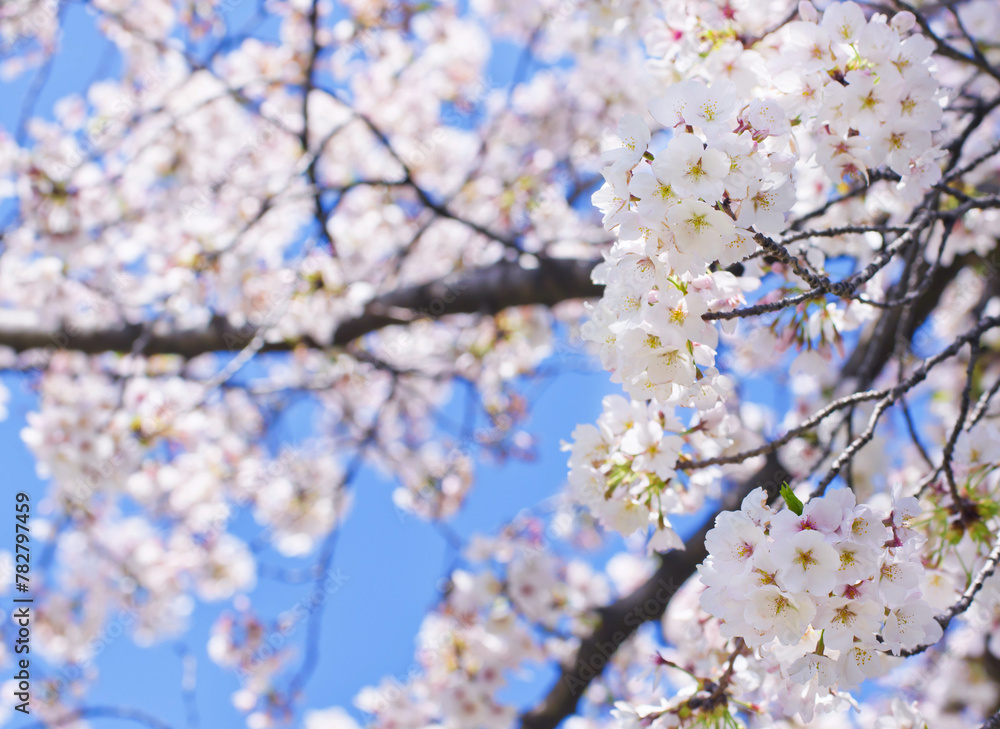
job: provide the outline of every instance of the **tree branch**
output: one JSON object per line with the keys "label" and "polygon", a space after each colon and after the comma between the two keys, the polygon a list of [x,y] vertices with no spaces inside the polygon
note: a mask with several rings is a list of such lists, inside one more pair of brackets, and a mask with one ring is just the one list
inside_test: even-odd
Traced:
{"label": "tree branch", "polygon": [[[603,288],[590,280],[590,273],[599,260],[573,259],[542,259],[536,268],[525,268],[515,261],[502,261],[482,268],[456,273],[432,282],[407,287],[375,297],[359,316],[341,323],[331,335],[331,346],[343,346],[367,334],[391,325],[407,324],[422,319],[436,319],[450,314],[467,313],[494,314],[509,307],[533,305],[551,306],[564,301],[599,296]],[[173,354],[191,358],[207,353],[241,350],[257,333],[258,328],[249,324],[237,328],[218,315],[203,329],[151,334],[139,348],[135,347],[146,330],[143,324],[126,325],[114,329],[84,330],[71,326],[49,331],[8,326],[0,328],[0,347],[7,347],[18,353],[33,350],[73,350],[89,354],[109,352],[133,352],[144,355]],[[322,349],[325,344],[304,336],[299,338],[263,344],[260,351],[289,351],[300,345]]]}

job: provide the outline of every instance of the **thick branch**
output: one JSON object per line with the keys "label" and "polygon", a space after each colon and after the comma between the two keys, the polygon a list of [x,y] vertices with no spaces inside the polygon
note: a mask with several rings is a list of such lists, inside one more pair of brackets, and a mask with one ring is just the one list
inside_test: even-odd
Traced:
{"label": "thick branch", "polygon": [[[505,261],[481,268],[457,273],[436,281],[397,290],[377,297],[368,304],[362,314],[341,324],[332,335],[332,346],[343,346],[364,335],[394,324],[404,324],[424,318],[436,319],[450,314],[467,313],[495,314],[508,307],[531,305],[551,306],[566,300],[598,297],[603,289],[589,279],[597,260],[560,259],[541,259],[537,268],[524,268],[516,262]],[[17,351],[67,349],[92,354],[108,352],[135,352],[147,355],[175,354],[190,358],[207,353],[242,349],[258,333],[255,326],[234,327],[221,317],[216,317],[203,329],[151,334],[143,343],[144,327],[138,324],[111,329],[86,331],[69,327],[48,331],[10,327],[0,328],[0,345]],[[308,337],[266,343],[260,351],[287,351],[301,345],[317,348],[324,346]]]}
{"label": "thick branch", "polygon": [[344,345],[363,335],[389,325],[404,323],[421,318],[437,318],[446,314],[465,313],[493,314],[513,306],[536,305],[552,306],[567,300],[599,297],[604,287],[591,282],[591,271],[601,260],[555,259],[540,259],[537,268],[525,269],[516,262],[504,261],[485,268],[465,272],[425,284],[395,291],[377,298],[367,306],[363,315],[338,327],[333,341],[333,345]]}

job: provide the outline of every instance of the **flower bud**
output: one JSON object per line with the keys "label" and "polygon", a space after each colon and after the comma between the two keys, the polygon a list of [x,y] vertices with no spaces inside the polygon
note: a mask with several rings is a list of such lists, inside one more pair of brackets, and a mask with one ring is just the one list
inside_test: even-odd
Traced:
{"label": "flower bud", "polygon": [[901,33],[905,33],[914,27],[916,20],[915,15],[911,12],[905,10],[894,15],[889,25]]}

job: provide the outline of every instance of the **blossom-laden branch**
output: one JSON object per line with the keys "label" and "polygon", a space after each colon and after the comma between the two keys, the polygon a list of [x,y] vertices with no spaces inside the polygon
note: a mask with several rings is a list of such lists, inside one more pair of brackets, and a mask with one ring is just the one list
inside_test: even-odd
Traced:
{"label": "blossom-laden branch", "polygon": [[[573,714],[587,687],[606,667],[620,647],[644,623],[660,619],[677,591],[693,574],[708,554],[705,539],[707,533],[713,528],[715,517],[709,517],[703,526],[686,541],[682,550],[674,550],[661,555],[659,567],[645,583],[628,595],[605,607],[598,610],[599,624],[593,633],[582,641],[571,663],[561,669],[559,676],[543,700],[521,717],[521,729],[554,729],[567,717]],[[741,483],[730,488],[721,509],[734,508],[752,489],[761,488],[776,495],[781,484],[789,476],[772,453],[761,469]]]}
{"label": "blossom-laden branch", "polygon": [[[332,329],[326,343],[307,336],[266,342],[259,349],[263,352],[289,351],[301,346],[320,349],[328,346],[343,347],[368,334],[389,326],[410,324],[416,321],[437,319],[454,314],[495,314],[510,307],[527,306],[553,306],[562,302],[599,296],[602,288],[590,279],[596,260],[546,258],[539,260],[535,266],[527,267],[516,261],[503,261],[477,269],[458,273],[424,284],[406,287],[372,298],[357,316],[345,319]],[[240,348],[257,335],[257,328],[251,323],[236,327],[222,318],[216,318],[205,328],[162,333],[148,332],[144,325],[124,325],[116,328],[91,330],[69,327],[46,331],[31,327],[0,327],[0,346],[19,352],[34,350],[69,350],[92,354],[115,352],[147,355],[170,354],[191,358],[207,353],[231,351]]]}

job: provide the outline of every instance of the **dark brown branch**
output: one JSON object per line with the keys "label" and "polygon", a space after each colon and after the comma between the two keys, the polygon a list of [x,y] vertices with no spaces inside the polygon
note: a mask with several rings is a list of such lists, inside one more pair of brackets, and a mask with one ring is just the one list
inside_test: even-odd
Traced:
{"label": "dark brown branch", "polygon": [[[509,307],[533,305],[553,306],[563,301],[601,296],[602,287],[591,282],[590,273],[599,261],[572,259],[541,259],[537,268],[524,268],[516,262],[504,261],[485,267],[457,273],[429,283],[402,288],[377,297],[368,304],[362,314],[341,324],[332,335],[332,346],[343,346],[367,334],[388,326],[462,313],[494,314]],[[142,324],[99,330],[83,330],[70,326],[55,330],[0,328],[0,345],[21,352],[32,350],[73,350],[89,354],[109,352],[131,353],[145,330]],[[236,327],[217,316],[204,329],[152,334],[138,352],[145,355],[174,354],[189,358],[212,352],[238,351],[247,345],[259,331],[253,326]],[[265,343],[260,351],[287,351],[301,345],[320,349],[324,345],[305,336],[297,339]]]}
{"label": "dark brown branch", "polygon": [[717,465],[723,465],[741,463],[750,458],[775,452],[779,448],[794,439],[815,428],[829,416],[845,408],[852,407],[859,403],[884,397],[888,394],[888,390],[872,390],[864,392],[853,393],[830,403],[807,418],[781,436],[754,448],[732,454],[718,456],[698,461],[678,461],[677,470],[690,471]]}

